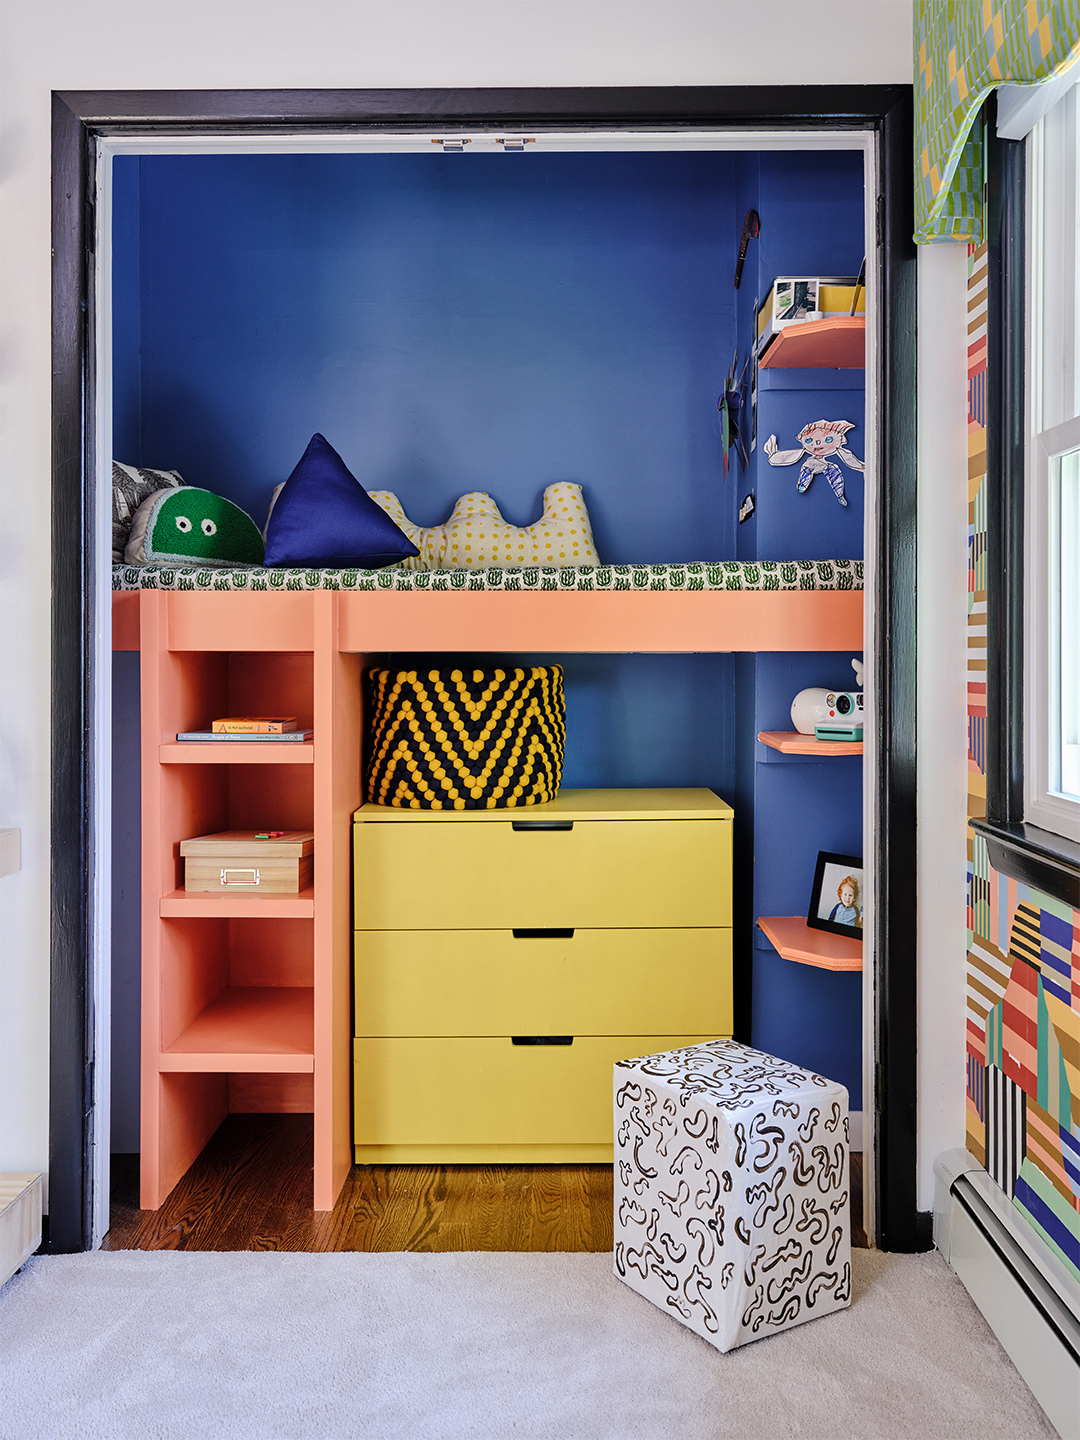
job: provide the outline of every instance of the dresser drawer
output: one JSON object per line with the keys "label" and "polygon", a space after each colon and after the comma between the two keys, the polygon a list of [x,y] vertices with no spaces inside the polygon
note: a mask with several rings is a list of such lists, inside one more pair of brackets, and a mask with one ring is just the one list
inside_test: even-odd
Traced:
{"label": "dresser drawer", "polygon": [[356,1146],[433,1146],[612,1145],[612,1072],[615,1061],[697,1043],[716,1036],[575,1037],[572,1046],[513,1045],[509,1037],[356,1039],[354,1043],[354,1129]]}
{"label": "dresser drawer", "polygon": [[503,1036],[510,1034],[637,1035],[652,1028],[675,1034],[696,1028],[727,1035],[732,1029],[731,978],[731,930],[718,929],[574,930],[569,936],[496,930],[400,931],[357,931],[354,937],[356,1036]]}
{"label": "dresser drawer", "polygon": [[[731,926],[731,823],[723,820],[576,820],[569,829],[515,828],[510,813],[505,821],[445,820],[429,823],[362,822],[354,826],[355,922],[362,929],[508,929],[525,927],[612,928],[707,928]],[[530,825],[527,817],[519,815],[518,824]]]}

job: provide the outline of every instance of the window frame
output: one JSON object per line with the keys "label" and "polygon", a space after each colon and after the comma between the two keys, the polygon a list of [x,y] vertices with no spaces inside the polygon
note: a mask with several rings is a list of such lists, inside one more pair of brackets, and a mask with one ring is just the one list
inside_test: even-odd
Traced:
{"label": "window frame", "polygon": [[1077,404],[1077,350],[1080,337],[1077,226],[1078,183],[1077,126],[1078,89],[1074,83],[1033,127],[1028,138],[1028,230],[1031,237],[1028,265],[1028,350],[1031,360],[1027,399],[1025,663],[1026,720],[1025,739],[1025,819],[1064,838],[1080,835],[1080,801],[1067,798],[1054,790],[1055,731],[1060,715],[1060,675],[1051,658],[1060,625],[1060,601],[1054,602],[1060,583],[1060,558],[1053,542],[1054,460],[1080,447],[1080,421]]}
{"label": "window frame", "polygon": [[1028,163],[1029,141],[1009,140],[997,135],[995,97],[990,97],[987,132],[988,392],[987,429],[987,591],[987,750],[985,819],[970,820],[971,829],[986,841],[993,868],[1076,908],[1080,908],[1080,842],[1038,823],[1028,808],[1029,769],[1025,747],[1029,702],[1040,713],[1025,666],[1025,649],[1034,654],[1032,639],[1024,634],[1034,617],[1025,589],[1025,568],[1038,575],[1037,559],[1025,566],[1025,533],[1035,534],[1035,517],[1024,515],[1029,503],[1028,465],[1034,460],[1027,356],[1030,352],[1029,253],[1038,234],[1029,206]]}
{"label": "window frame", "polygon": [[1080,800],[1059,793],[1053,783],[1058,760],[1053,751],[1060,746],[1061,675],[1051,656],[1060,646],[1060,599],[1055,606],[1055,597],[1061,585],[1060,534],[1054,526],[1053,511],[1060,503],[1055,461],[1080,449],[1080,417],[1074,417],[1039,432],[1032,430],[1028,470],[1026,562],[1028,578],[1025,618],[1025,690],[1026,712],[1025,747],[1025,820],[1066,839],[1080,834]]}

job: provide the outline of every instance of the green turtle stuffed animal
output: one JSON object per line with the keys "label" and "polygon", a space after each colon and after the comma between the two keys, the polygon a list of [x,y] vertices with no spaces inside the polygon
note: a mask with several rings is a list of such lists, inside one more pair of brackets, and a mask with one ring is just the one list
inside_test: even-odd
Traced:
{"label": "green turtle stuffed animal", "polygon": [[264,557],[264,541],[253,520],[232,502],[210,491],[189,486],[156,491],[140,505],[134,516],[124,558],[127,563],[143,564],[176,563],[208,566],[261,565]]}

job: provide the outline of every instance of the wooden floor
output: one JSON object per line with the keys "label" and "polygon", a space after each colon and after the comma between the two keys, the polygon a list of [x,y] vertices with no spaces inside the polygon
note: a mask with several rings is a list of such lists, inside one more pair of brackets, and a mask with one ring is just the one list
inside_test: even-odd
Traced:
{"label": "wooden floor", "polygon": [[[607,1251],[612,1249],[613,1169],[608,1165],[373,1166],[353,1168],[333,1212],[312,1211],[312,1117],[301,1115],[230,1115],[158,1212],[138,1209],[138,1155],[113,1156],[111,1222],[103,1250],[141,1249],[347,1251]],[[861,1220],[862,1156],[852,1155],[852,1244],[866,1246]]]}

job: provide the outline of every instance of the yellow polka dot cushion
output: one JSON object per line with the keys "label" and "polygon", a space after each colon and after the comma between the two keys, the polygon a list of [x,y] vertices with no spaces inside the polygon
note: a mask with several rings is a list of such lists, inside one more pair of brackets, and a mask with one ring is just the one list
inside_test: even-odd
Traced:
{"label": "yellow polka dot cushion", "polygon": [[495,501],[484,492],[470,492],[459,498],[445,524],[423,528],[409,521],[397,496],[390,491],[369,491],[370,497],[379,504],[421,553],[403,562],[408,569],[515,567],[546,565],[558,567],[599,564],[580,484],[560,481],[545,488],[542,518],[527,527],[517,527],[504,520]]}
{"label": "yellow polka dot cushion", "polygon": [[565,743],[565,711],[561,665],[527,668],[463,668],[404,670],[376,669],[369,672],[373,702],[372,741],[367,793],[369,802],[400,808],[469,810],[527,806],[555,799],[560,786]]}

